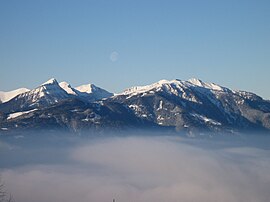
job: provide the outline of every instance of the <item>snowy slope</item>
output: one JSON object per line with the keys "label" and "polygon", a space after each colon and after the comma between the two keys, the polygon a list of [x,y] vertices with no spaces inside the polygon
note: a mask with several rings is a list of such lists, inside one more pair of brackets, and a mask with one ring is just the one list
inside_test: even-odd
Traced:
{"label": "snowy slope", "polygon": [[81,86],[74,88],[68,83],[66,82],[63,82],[59,83],[60,87],[66,91],[69,95],[76,96],[76,97],[85,101],[94,101],[109,97],[113,95],[114,94],[110,93],[107,91],[92,84],[81,85]]}
{"label": "snowy slope", "polygon": [[263,99],[255,94],[243,91],[235,91],[225,87],[212,83],[207,83],[197,79],[190,79],[186,81],[176,79],[169,81],[164,79],[152,84],[144,86],[138,86],[126,89],[125,91],[112,97],[112,100],[124,104],[132,110],[139,117],[156,123],[163,126],[174,126],[180,130],[183,128],[199,128],[203,127],[212,130],[212,129],[229,128],[233,127],[242,129],[247,128],[266,128],[270,129],[270,102]]}
{"label": "snowy slope", "polygon": [[169,93],[172,93],[176,95],[180,95],[185,92],[185,89],[192,87],[200,87],[196,89],[199,90],[205,88],[214,91],[223,91],[223,92],[227,91],[231,91],[230,89],[223,87],[213,83],[206,83],[201,81],[201,80],[193,78],[194,79],[189,79],[188,81],[178,80],[179,79],[169,81],[167,80],[161,80],[155,83],[149,85],[132,87],[127,89],[123,92],[116,95],[127,95],[132,96],[137,95],[143,93],[150,92],[159,91],[163,90]]}
{"label": "snowy slope", "polygon": [[38,109],[35,109],[31,110],[19,112],[12,113],[8,115],[7,120],[15,118],[25,114],[27,114],[31,112],[35,111]]}
{"label": "snowy slope", "polygon": [[85,84],[87,85],[82,85],[75,88],[77,90],[82,93],[79,95],[86,98],[88,98],[90,100],[99,100],[105,98],[107,98],[113,96],[113,93],[111,93],[103,89],[98,87],[93,84]]}
{"label": "snowy slope", "polygon": [[52,78],[32,90],[24,90],[27,91],[15,96],[15,93],[11,94],[16,97],[14,97],[6,102],[0,105],[0,111],[7,113],[7,112],[14,113],[14,112],[27,111],[36,108],[41,108],[48,107],[61,101],[68,99],[76,99],[80,100],[84,102],[93,102],[105,98],[112,96],[113,94],[92,84],[89,84],[80,86],[76,89],[66,82],[62,82],[59,84],[56,79]]}
{"label": "snowy slope", "polygon": [[169,95],[173,95],[189,101],[194,102],[200,103],[199,99],[198,98],[197,93],[203,94],[211,92],[214,94],[218,94],[228,92],[232,92],[230,89],[223,87],[213,83],[205,83],[198,79],[191,79],[187,81],[177,79],[175,80],[170,80],[172,81],[165,80],[161,80],[155,83],[149,85],[143,86],[138,86],[126,89],[125,91],[121,93],[116,95],[117,96],[125,96],[127,100],[128,99],[139,95],[143,96],[159,92],[165,93]]}
{"label": "snowy slope", "polygon": [[67,93],[60,87],[56,79],[53,78],[42,84],[36,88],[28,92],[19,95],[19,98],[26,98],[26,100],[35,103],[33,102],[43,101],[48,103],[55,103],[61,100],[69,97]]}
{"label": "snowy slope", "polygon": [[15,112],[26,111],[36,108],[40,108],[47,107],[58,102],[63,100],[69,98],[69,95],[59,86],[58,82],[54,79],[51,79],[46,82],[42,84],[34,89],[23,93],[18,95],[12,99],[0,105],[0,110],[4,112],[8,112],[13,113]]}
{"label": "snowy slope", "polygon": [[71,86],[70,84],[64,81],[62,82],[60,82],[59,85],[62,89],[66,91],[66,93],[69,93],[67,94],[78,96],[79,93],[80,95],[80,92],[72,87]]}
{"label": "snowy slope", "polygon": [[20,94],[24,93],[29,91],[29,89],[25,88],[18,88],[20,89],[13,90],[8,92],[0,91],[0,102],[2,102],[3,103],[8,101]]}
{"label": "snowy slope", "polygon": [[120,123],[121,126],[164,127],[169,129],[174,128],[178,131],[221,131],[225,132],[258,130],[265,131],[270,131],[270,101],[263,99],[254,93],[242,91],[235,91],[225,87],[212,83],[207,83],[197,79],[190,79],[186,81],[177,79],[169,81],[167,80],[161,80],[155,83],[149,85],[132,87],[119,94],[113,94],[92,84],[84,85],[74,88],[66,82],[58,83],[55,79],[50,79],[33,90],[20,94],[7,102],[0,104],[0,120],[5,128],[9,128],[18,125],[23,128],[42,127],[51,124],[55,126],[80,129],[80,127],[84,128],[93,127],[118,127]]}

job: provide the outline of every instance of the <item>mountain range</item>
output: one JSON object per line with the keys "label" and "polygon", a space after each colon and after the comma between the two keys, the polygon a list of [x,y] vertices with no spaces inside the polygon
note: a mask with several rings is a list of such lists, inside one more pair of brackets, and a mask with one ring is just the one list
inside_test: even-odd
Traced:
{"label": "mountain range", "polygon": [[178,133],[183,132],[189,134],[212,132],[216,133],[221,132],[232,133],[258,131],[270,133],[270,101],[266,100],[255,94],[250,92],[234,90],[212,83],[207,83],[197,79],[192,79],[185,81],[176,79],[171,81],[166,80],[162,80],[152,84],[144,86],[138,86],[129,88],[118,94],[111,93],[93,84],[82,85],[74,88],[66,82],[62,82],[58,83],[56,79],[52,79],[31,90],[24,88],[8,92],[0,92],[0,133],[19,132],[30,130],[65,130],[75,132],[92,130],[117,129],[152,129],[174,131]]}

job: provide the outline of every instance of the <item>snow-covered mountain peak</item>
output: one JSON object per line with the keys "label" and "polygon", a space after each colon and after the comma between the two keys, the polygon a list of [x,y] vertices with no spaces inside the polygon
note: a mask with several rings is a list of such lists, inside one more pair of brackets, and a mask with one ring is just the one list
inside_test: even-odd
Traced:
{"label": "snow-covered mountain peak", "polygon": [[195,85],[199,86],[203,86],[206,84],[199,79],[195,78],[192,78],[187,81]]}
{"label": "snow-covered mountain peak", "polygon": [[59,101],[68,97],[68,95],[59,85],[56,79],[53,78],[51,79],[37,87],[30,91],[22,94],[20,95],[21,99],[22,97],[26,99],[27,101],[32,102],[40,102],[42,99],[43,101],[41,102],[47,103],[55,103]]}
{"label": "snow-covered mountain peak", "polygon": [[140,94],[148,93],[152,93],[156,92],[161,91],[178,96],[182,96],[182,95],[186,96],[186,91],[191,88],[197,91],[201,91],[201,90],[205,89],[213,91],[219,91],[226,92],[231,91],[230,89],[223,87],[213,83],[207,83],[200,80],[200,79],[193,78],[186,81],[178,79],[172,80],[161,80],[155,83],[149,85],[132,87],[127,89],[123,92],[117,95],[126,95],[130,97]]}
{"label": "snow-covered mountain peak", "polygon": [[59,86],[69,94],[76,95],[78,95],[78,93],[76,89],[72,88],[70,84],[64,81],[62,82],[61,83],[60,81]]}
{"label": "snow-covered mountain peak", "polygon": [[44,83],[40,85],[44,86],[42,85],[54,84],[58,84],[57,80],[54,78],[52,78],[50,79]]}
{"label": "snow-covered mountain peak", "polygon": [[65,82],[61,82],[59,85],[62,89],[66,91],[68,94],[76,96],[81,99],[85,101],[93,101],[109,97],[113,95],[113,94],[108,92],[105,90],[98,87],[93,84],[90,84],[82,85],[76,88],[71,87],[71,86],[69,83]]}
{"label": "snow-covered mountain peak", "polygon": [[246,131],[256,129],[266,130],[270,131],[270,121],[269,117],[270,109],[270,101],[264,100],[253,93],[242,91],[232,91],[229,89],[213,83],[207,83],[197,79],[181,80],[177,79],[173,80],[161,80],[152,84],[143,86],[137,86],[127,89],[123,93],[110,97],[114,95],[92,84],[88,84],[80,86],[75,89],[69,83],[65,82],[58,83],[55,79],[52,79],[40,85],[34,89],[20,94],[7,102],[0,104],[0,115],[1,127],[8,131],[14,129],[18,131],[22,129],[53,128],[57,127],[76,131],[99,128],[114,127],[148,127],[153,128],[161,125],[162,129],[168,128],[170,131],[174,126],[177,131],[189,132],[198,131],[211,131],[215,132],[223,131],[228,132],[240,130]]}
{"label": "snow-covered mountain peak", "polygon": [[166,85],[171,85],[172,83],[176,83],[180,81],[174,80],[170,81],[166,80],[162,79],[164,80],[161,80],[155,83],[149,85],[141,86],[137,86],[129,88],[125,90],[123,90],[125,91],[119,94],[120,95],[129,95],[131,96],[136,95],[142,93],[143,93],[154,90],[156,91],[161,90],[162,87]]}
{"label": "snow-covered mountain peak", "polygon": [[86,85],[82,85],[75,88],[76,89],[81,92],[86,93],[92,93],[96,91],[97,89],[97,87],[93,84],[84,84]]}
{"label": "snow-covered mountain peak", "polygon": [[163,79],[161,80],[154,84],[160,85],[170,83],[170,81]]}
{"label": "snow-covered mountain peak", "polygon": [[219,91],[230,90],[226,88],[221,86],[214,83],[207,83],[200,80],[201,79],[191,78],[193,79],[188,79],[190,80],[186,81],[196,86],[202,87],[205,88],[212,90]]}
{"label": "snow-covered mountain peak", "polygon": [[72,86],[68,83],[64,81],[59,83],[60,87],[70,87]]}
{"label": "snow-covered mountain peak", "polygon": [[8,92],[0,91],[0,102],[2,102],[3,103],[8,101],[20,94],[30,91],[29,89],[25,88],[18,88],[20,89],[13,90]]}

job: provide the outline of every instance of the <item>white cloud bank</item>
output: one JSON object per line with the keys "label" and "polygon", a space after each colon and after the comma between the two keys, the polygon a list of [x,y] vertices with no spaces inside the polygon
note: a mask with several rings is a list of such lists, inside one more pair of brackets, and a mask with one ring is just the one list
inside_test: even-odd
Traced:
{"label": "white cloud bank", "polygon": [[77,147],[70,152],[70,162],[55,164],[31,165],[2,170],[2,176],[9,190],[17,201],[24,202],[46,202],[50,201],[59,202],[63,201],[68,202],[78,201],[83,202],[110,202],[114,198],[119,202],[177,202],[181,201],[188,202],[270,202],[270,150],[248,147],[234,147],[217,149],[202,147],[195,144],[188,144],[172,138],[142,137],[129,137],[127,138],[109,138],[87,144]]}

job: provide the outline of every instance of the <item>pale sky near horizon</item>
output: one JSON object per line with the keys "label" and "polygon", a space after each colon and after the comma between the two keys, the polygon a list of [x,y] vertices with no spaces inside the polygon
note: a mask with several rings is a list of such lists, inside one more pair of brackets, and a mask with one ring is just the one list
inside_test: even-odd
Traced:
{"label": "pale sky near horizon", "polygon": [[7,91],[22,87],[33,88],[53,77],[59,81],[68,81],[73,87],[87,83],[93,83],[112,92],[118,92],[135,85],[146,85],[162,79],[180,79],[185,80],[195,77],[207,82],[213,82],[234,89],[239,89],[254,92],[265,98],[270,99],[270,0],[204,0],[162,0],[76,0],[0,0],[0,90]]}

